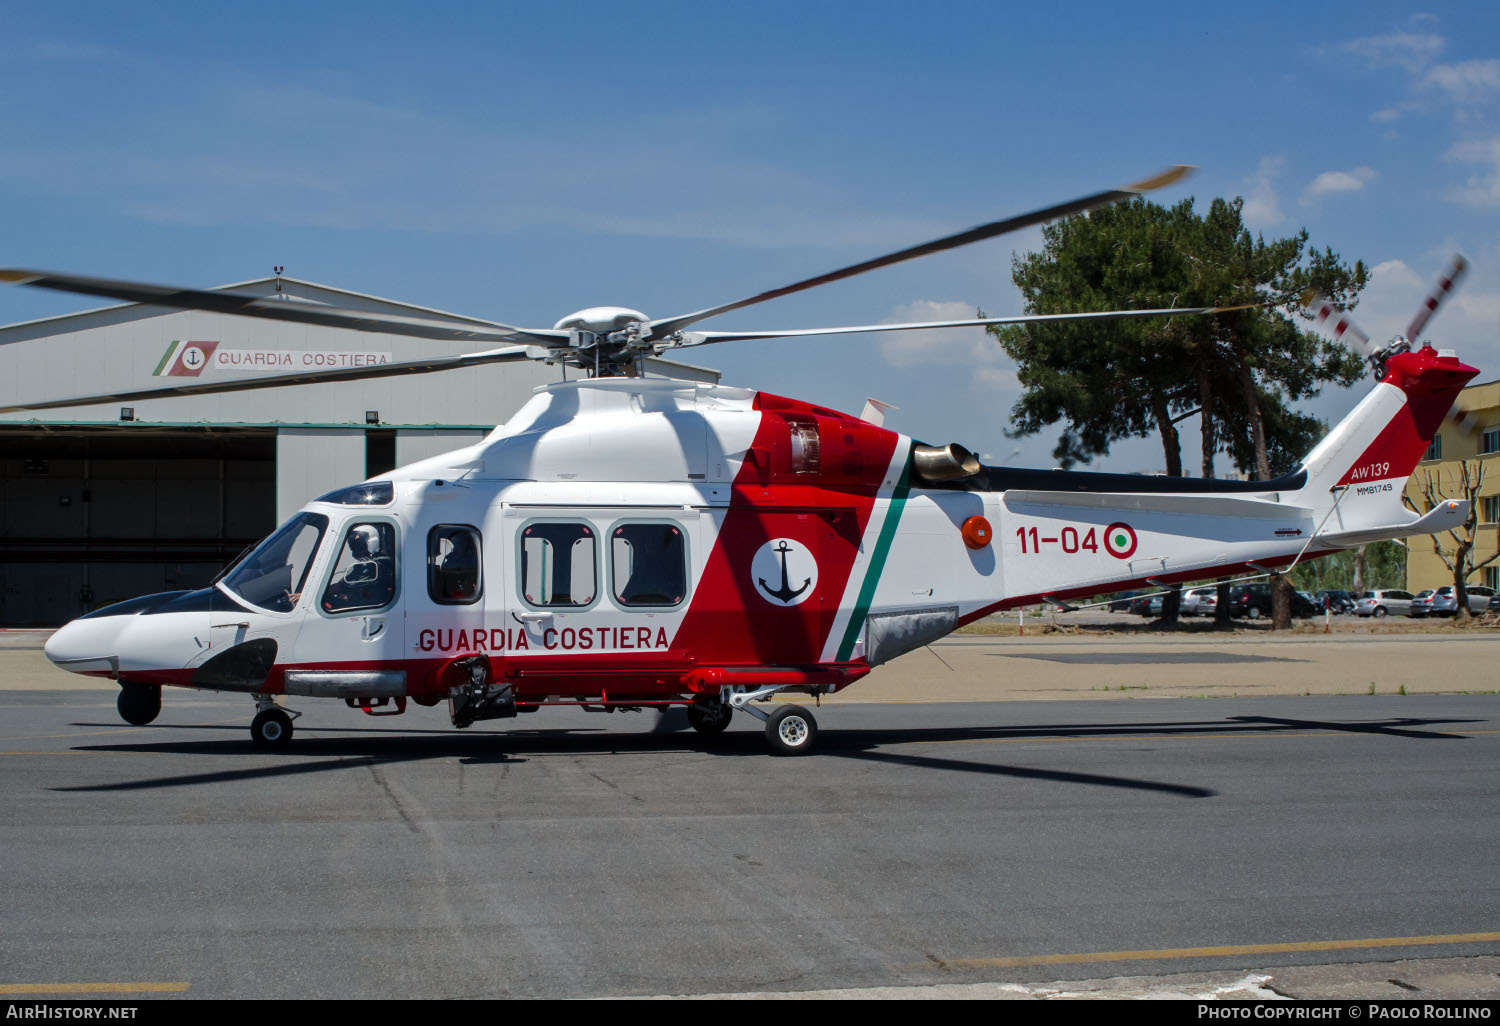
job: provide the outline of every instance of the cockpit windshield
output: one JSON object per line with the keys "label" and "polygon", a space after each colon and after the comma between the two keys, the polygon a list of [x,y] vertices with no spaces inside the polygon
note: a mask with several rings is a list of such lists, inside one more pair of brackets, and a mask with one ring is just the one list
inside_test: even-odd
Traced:
{"label": "cockpit windshield", "polygon": [[303,511],[262,542],[238,563],[223,581],[225,587],[252,605],[278,612],[290,612],[295,606],[305,583],[320,541],[328,525],[328,517]]}

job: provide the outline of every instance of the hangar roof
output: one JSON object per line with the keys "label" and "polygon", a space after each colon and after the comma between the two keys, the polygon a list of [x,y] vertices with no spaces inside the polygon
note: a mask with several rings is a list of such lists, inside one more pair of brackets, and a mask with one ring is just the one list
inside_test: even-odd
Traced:
{"label": "hangar roof", "polygon": [[[96,395],[160,386],[173,376],[266,375],[277,372],[417,359],[472,351],[484,346],[264,320],[130,303],[114,305],[0,326],[0,405],[43,398]],[[557,379],[557,369],[525,363],[427,375],[270,389],[221,395],[172,397],[127,403],[135,422],[167,424],[349,425],[365,428],[374,413],[380,426],[487,428],[502,421],[523,404],[535,387]],[[293,278],[271,276],[223,286],[213,291],[271,296],[276,294],[353,309],[471,321],[475,318]],[[120,424],[122,400],[63,409],[0,414],[0,423],[69,424]]]}

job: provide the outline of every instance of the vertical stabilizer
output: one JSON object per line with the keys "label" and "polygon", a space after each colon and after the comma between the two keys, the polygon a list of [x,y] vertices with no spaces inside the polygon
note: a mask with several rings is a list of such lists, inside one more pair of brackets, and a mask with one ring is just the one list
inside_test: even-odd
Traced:
{"label": "vertical stabilizer", "polygon": [[1451,352],[1424,347],[1414,352],[1398,353],[1388,359],[1385,375],[1372,391],[1302,462],[1308,479],[1299,493],[1299,501],[1314,509],[1328,509],[1336,497],[1339,504],[1337,520],[1329,525],[1330,532],[1341,533],[1384,524],[1401,524],[1412,517],[1401,502],[1406,480],[1431,444],[1461,389],[1479,371],[1459,361]]}

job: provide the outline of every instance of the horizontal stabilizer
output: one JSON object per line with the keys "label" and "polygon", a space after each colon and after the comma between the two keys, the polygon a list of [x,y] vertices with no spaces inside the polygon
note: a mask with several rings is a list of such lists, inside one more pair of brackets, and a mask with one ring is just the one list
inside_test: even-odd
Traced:
{"label": "horizontal stabilizer", "polygon": [[1318,536],[1317,542],[1346,548],[1377,541],[1424,534],[1433,534],[1459,527],[1468,516],[1470,502],[1463,500],[1445,500],[1429,512],[1403,524],[1388,525],[1382,527],[1337,533],[1325,533]]}

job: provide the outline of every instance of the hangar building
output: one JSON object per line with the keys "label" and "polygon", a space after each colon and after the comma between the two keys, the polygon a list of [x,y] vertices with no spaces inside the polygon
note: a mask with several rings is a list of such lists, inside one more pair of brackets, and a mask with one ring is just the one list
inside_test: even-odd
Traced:
{"label": "hangar building", "polygon": [[[326,491],[477,440],[516,411],[538,386],[561,378],[561,369],[530,361],[430,374],[0,414],[0,626],[54,626],[100,605],[154,592],[205,586],[222,567],[307,501]],[[128,304],[0,327],[0,406],[57,397],[101,395],[182,382],[401,361],[481,350],[488,346]],[[456,315],[288,278],[272,277],[223,287],[220,291],[287,298],[389,314],[460,319]],[[664,362],[655,369],[701,378],[705,372]]]}

